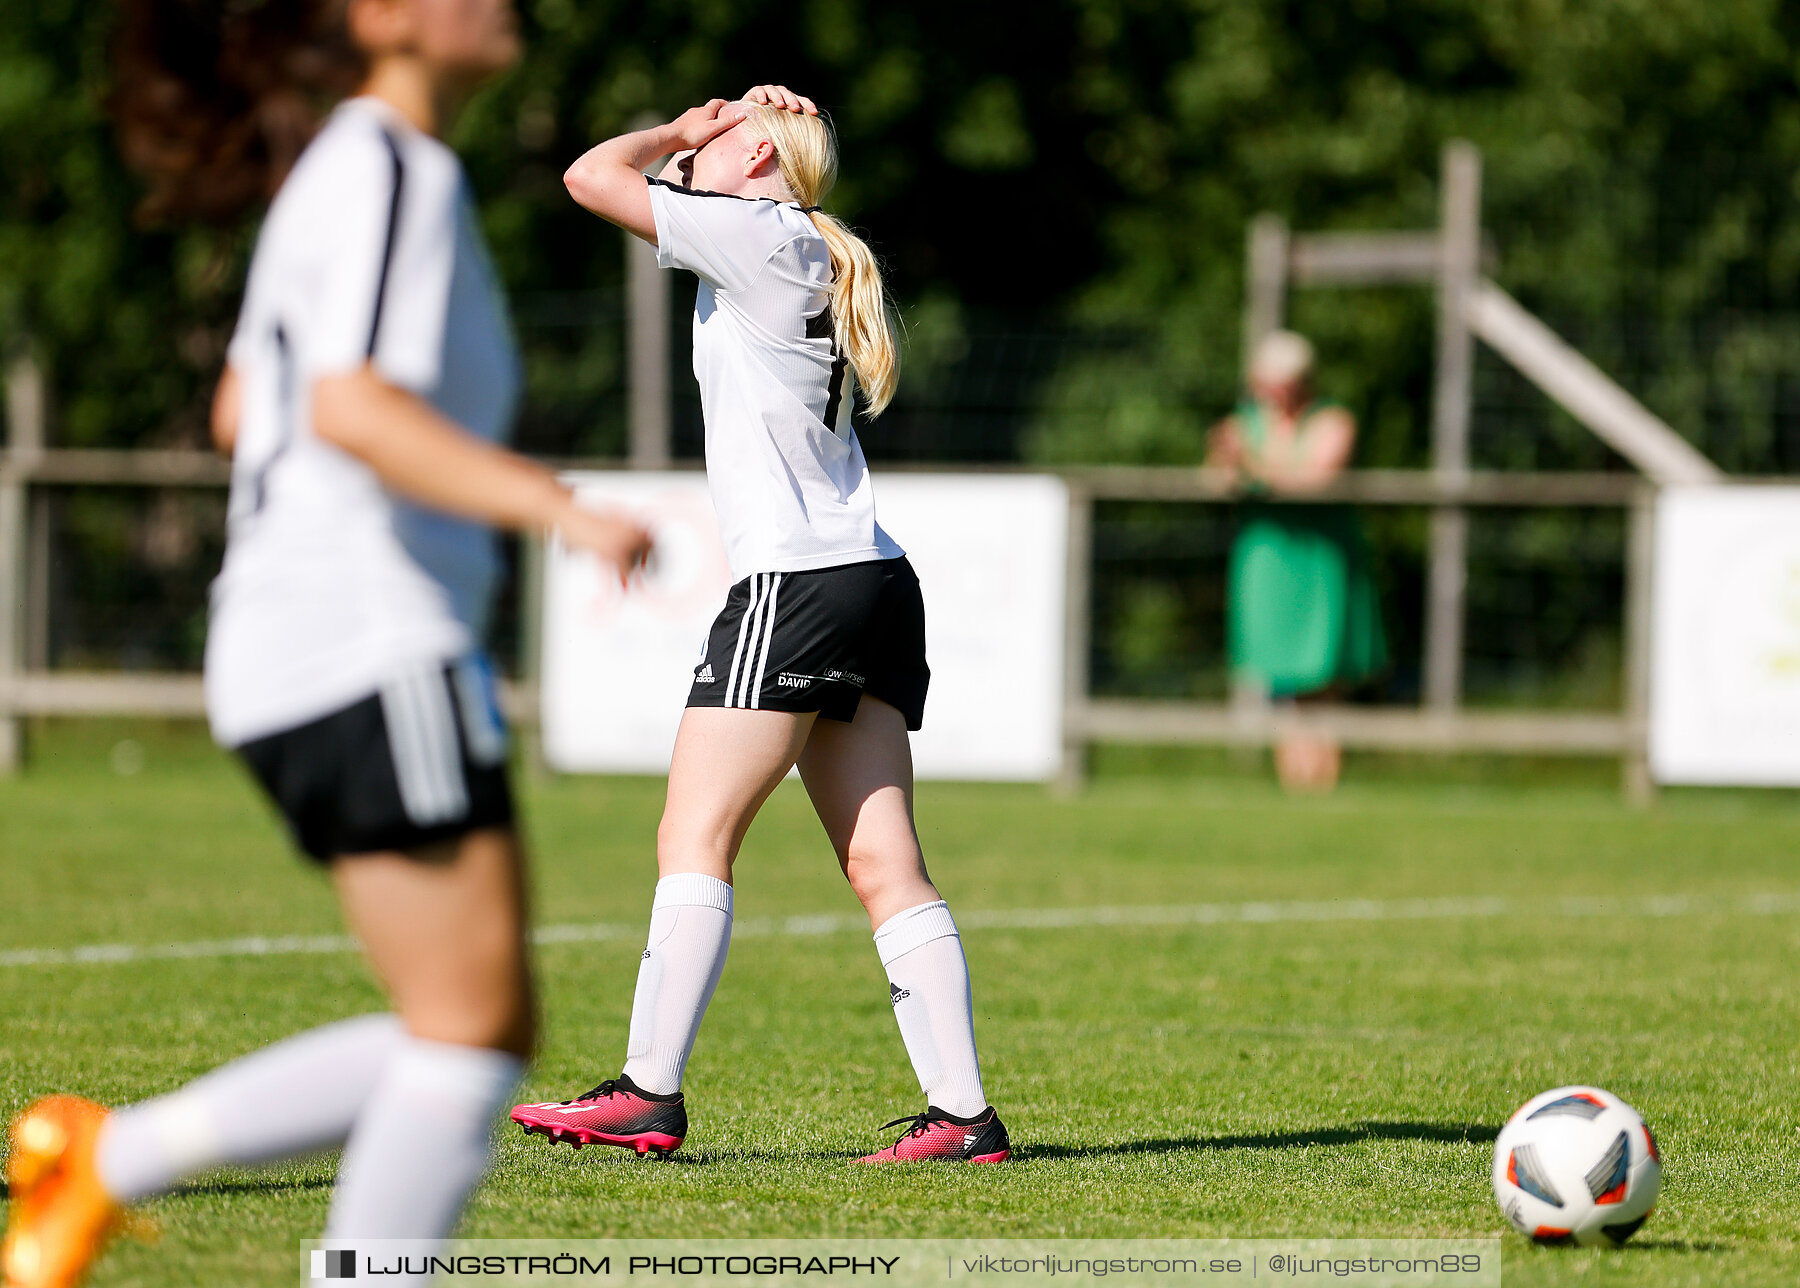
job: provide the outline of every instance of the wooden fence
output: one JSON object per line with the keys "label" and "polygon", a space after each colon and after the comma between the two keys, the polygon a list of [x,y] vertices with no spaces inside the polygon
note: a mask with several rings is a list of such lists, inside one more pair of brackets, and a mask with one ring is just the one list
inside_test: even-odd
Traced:
{"label": "wooden fence", "polygon": [[[1327,489],[1294,504],[1339,503],[1466,514],[1469,509],[1578,508],[1622,509],[1628,512],[1622,711],[1468,711],[1459,698],[1407,707],[1327,706],[1291,710],[1243,700],[1215,703],[1093,697],[1090,690],[1094,510],[1097,503],[1127,501],[1225,504],[1238,498],[1235,480],[1225,472],[1177,468],[1094,467],[1059,471],[1070,492],[1066,643],[1064,787],[1078,784],[1088,746],[1100,742],[1266,745],[1295,723],[1330,733],[1353,747],[1459,752],[1582,753],[1621,756],[1628,793],[1640,798],[1650,791],[1644,767],[1653,485],[1631,475],[1364,470],[1346,473]],[[105,715],[200,716],[204,709],[197,675],[68,672],[26,668],[24,640],[43,632],[49,532],[46,489],[58,487],[219,488],[227,482],[227,466],[215,456],[193,451],[95,451],[35,448],[16,443],[0,455],[0,699],[0,767],[16,767],[21,754],[19,722],[23,717]],[[529,682],[510,686],[508,697],[515,717],[535,719],[536,690]],[[1442,656],[1442,618],[1426,615],[1425,657]],[[569,468],[619,468],[620,462],[569,461]]]}

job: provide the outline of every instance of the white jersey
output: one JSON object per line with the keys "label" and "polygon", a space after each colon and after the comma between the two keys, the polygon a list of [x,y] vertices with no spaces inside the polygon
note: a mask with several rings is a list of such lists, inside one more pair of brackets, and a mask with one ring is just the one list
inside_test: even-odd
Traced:
{"label": "white jersey", "polygon": [[693,328],[694,369],[701,392],[710,491],[734,579],[755,573],[801,571],[898,557],[905,553],[878,527],[869,469],[851,423],[852,390],[848,364],[834,347],[830,310],[832,271],[827,243],[798,205],[695,191],[651,179],[650,188],[660,266],[690,270],[700,277]]}
{"label": "white jersey", "polygon": [[389,493],[368,466],[315,435],[310,393],[315,379],[372,365],[385,380],[422,396],[444,415],[482,438],[501,440],[509,430],[519,385],[519,365],[503,299],[479,233],[460,163],[444,144],[418,131],[378,99],[354,98],[339,107],[300,158],[269,211],[259,236],[229,360],[242,389],[223,570],[215,583],[206,659],[207,703],[215,737],[230,747],[303,724],[371,695],[396,674],[468,653],[480,644],[499,567],[495,539],[486,528],[413,506]]}

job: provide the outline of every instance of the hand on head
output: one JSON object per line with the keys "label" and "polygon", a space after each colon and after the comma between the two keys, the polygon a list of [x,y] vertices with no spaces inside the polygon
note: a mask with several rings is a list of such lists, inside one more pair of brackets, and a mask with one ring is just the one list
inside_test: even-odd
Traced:
{"label": "hand on head", "polygon": [[818,116],[819,112],[814,102],[808,98],[796,94],[783,85],[757,85],[743,95],[743,101],[777,108],[797,114]]}
{"label": "hand on head", "polygon": [[749,107],[743,102],[730,102],[720,97],[680,114],[671,124],[678,132],[682,151],[697,149],[739,124],[748,117]]}
{"label": "hand on head", "polygon": [[818,115],[818,108],[811,100],[778,85],[754,86],[740,101],[713,99],[678,116],[672,123],[679,133],[682,151],[702,148],[714,138],[730,130],[747,118],[752,105],[768,106],[802,115]]}

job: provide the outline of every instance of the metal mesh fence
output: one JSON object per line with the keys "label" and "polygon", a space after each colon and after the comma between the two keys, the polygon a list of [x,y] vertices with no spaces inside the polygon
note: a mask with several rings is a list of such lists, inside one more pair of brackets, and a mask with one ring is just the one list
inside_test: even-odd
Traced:
{"label": "metal mesh fence", "polygon": [[[1471,518],[1469,579],[1465,623],[1465,695],[1470,706],[1616,709],[1620,702],[1625,516],[1620,510],[1476,511]],[[1225,642],[1228,558],[1240,515],[1227,505],[1116,503],[1101,506],[1096,515],[1091,674],[1094,692],[1101,696],[1224,699],[1231,685]],[[1362,516],[1380,596],[1390,661],[1386,671],[1353,698],[1411,703],[1419,699],[1428,518],[1423,509],[1366,508]]]}
{"label": "metal mesh fence", "polygon": [[85,487],[44,489],[35,496],[40,533],[47,538],[47,558],[39,563],[47,609],[28,633],[27,660],[29,665],[90,670],[198,670],[204,644],[208,587],[223,553],[225,497],[217,490],[142,491],[134,489]]}

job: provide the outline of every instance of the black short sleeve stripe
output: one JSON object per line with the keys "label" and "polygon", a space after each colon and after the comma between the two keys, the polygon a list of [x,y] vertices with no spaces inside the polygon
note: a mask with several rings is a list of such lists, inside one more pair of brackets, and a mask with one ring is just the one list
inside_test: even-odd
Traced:
{"label": "black short sleeve stripe", "polygon": [[389,132],[382,130],[382,137],[390,152],[393,177],[387,230],[379,276],[376,288],[369,336],[366,353],[369,358],[374,358],[379,334],[386,288],[390,273],[397,236],[398,221],[404,181],[404,167],[398,144]]}
{"label": "black short sleeve stripe", "polygon": [[685,187],[654,176],[645,175],[647,184],[666,188],[684,195],[702,197],[717,198],[751,203],[755,200],[774,200],[770,198],[753,199],[741,196]]}
{"label": "black short sleeve stripe", "polygon": [[805,332],[807,339],[829,339],[834,341],[834,357],[827,392],[827,403],[823,418],[826,427],[841,437],[845,436],[837,423],[847,364],[845,357],[835,354],[835,323],[831,305],[827,304],[816,316],[807,319]]}
{"label": "black short sleeve stripe", "polygon": [[753,198],[707,190],[686,187],[657,177],[645,174],[647,184],[661,187],[689,196],[725,199],[752,204],[759,202],[766,202],[776,205],[791,205],[805,214],[820,211],[823,207],[813,206],[801,206],[794,202],[782,202],[775,198],[766,196]]}
{"label": "black short sleeve stripe", "polygon": [[267,500],[268,479],[274,468],[292,445],[293,432],[294,365],[291,345],[285,327],[278,321],[272,332],[279,363],[277,440],[275,446],[252,477],[253,513],[260,513],[265,507]]}
{"label": "black short sleeve stripe", "polygon": [[828,400],[823,420],[828,429],[842,437],[848,437],[838,426],[838,415],[842,397],[847,361],[843,356],[834,358],[828,388]]}

